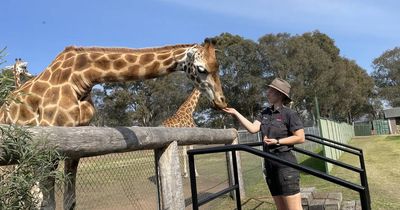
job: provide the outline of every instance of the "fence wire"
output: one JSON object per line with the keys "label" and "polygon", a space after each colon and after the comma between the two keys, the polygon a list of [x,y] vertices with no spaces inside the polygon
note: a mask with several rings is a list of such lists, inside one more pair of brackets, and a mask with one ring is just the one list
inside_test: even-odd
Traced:
{"label": "fence wire", "polygon": [[[93,157],[83,158],[79,162],[76,186],[76,194],[77,204],[75,209],[89,210],[94,209],[99,210],[114,209],[118,210],[133,209],[158,209],[157,190],[155,172],[155,162],[153,149],[140,151],[122,153],[118,153]],[[195,165],[199,175],[196,179],[198,187],[199,199],[221,190],[229,186],[226,157],[223,153],[213,154],[199,155],[195,157]],[[258,180],[262,175],[262,159],[252,156],[242,154],[243,170],[244,178],[246,173],[256,170],[260,171],[256,177],[251,177],[244,182],[251,183],[251,179]],[[190,181],[188,177],[184,177],[184,157],[186,156],[181,145],[179,153],[180,158],[186,209],[191,209],[191,198]],[[260,142],[261,138],[260,134],[251,134],[246,131],[238,131],[239,143],[245,143]],[[57,209],[62,209],[63,204],[63,186],[57,186],[56,193],[57,205]],[[311,143],[306,143],[299,146],[309,150],[315,150],[316,146]],[[206,204],[203,208],[209,209],[218,204],[218,200]],[[305,128],[306,132],[314,134],[319,129],[313,128]],[[194,148],[214,147],[218,145],[194,145]],[[63,170],[63,164],[60,164],[59,170]],[[187,172],[189,172],[188,165],[186,163]]]}

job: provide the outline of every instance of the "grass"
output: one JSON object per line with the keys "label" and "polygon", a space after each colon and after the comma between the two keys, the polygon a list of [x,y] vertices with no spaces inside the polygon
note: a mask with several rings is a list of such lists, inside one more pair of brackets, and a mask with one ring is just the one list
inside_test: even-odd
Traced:
{"label": "grass", "polygon": [[[371,205],[372,209],[400,209],[400,197],[397,192],[400,185],[400,152],[400,136],[371,136],[373,137],[353,138],[349,144],[363,149],[371,197]],[[260,167],[253,164],[262,160],[242,153],[242,160],[243,174],[245,182],[246,198],[242,200],[242,209],[275,209],[271,196],[263,179]],[[343,192],[343,200],[355,200],[360,198],[358,193],[307,174],[301,173],[301,187],[316,187],[319,192]],[[342,168],[334,166],[331,172],[331,174],[353,182],[359,184],[359,175]],[[212,209],[220,210],[225,209],[235,209],[235,203],[229,197],[224,197],[212,203]],[[350,154],[342,154],[340,161],[359,167],[358,157]],[[311,158],[309,159],[300,161],[302,165],[312,166],[313,168],[322,169],[325,165],[320,161]]]}
{"label": "grass", "polygon": [[[115,154],[90,158],[86,158],[80,162],[78,173],[77,187],[78,209],[156,209],[156,190],[154,180],[154,158],[151,151],[141,151],[139,152]],[[400,209],[400,197],[397,192],[400,181],[400,136],[375,136],[371,137],[354,138],[349,144],[363,149],[364,153],[372,202],[372,209]],[[253,155],[241,151],[241,156],[243,176],[246,196],[242,201],[242,209],[257,209],[261,210],[276,209],[263,177],[261,165],[262,159]],[[200,175],[197,179],[199,197],[217,192],[223,188],[227,187],[227,175],[225,154],[210,154],[195,156],[196,166]],[[307,174],[301,173],[301,187],[316,187],[319,192],[342,192],[345,200],[352,200],[359,199],[358,193]],[[227,195],[226,195],[201,207],[201,209],[213,209],[218,210],[235,209],[235,202]],[[333,167],[331,174],[359,184],[359,178],[357,174],[338,167]],[[306,159],[301,157],[299,163],[321,170],[324,168],[324,162],[310,158]],[[183,178],[184,186],[185,200],[188,205],[186,209],[190,209],[190,188],[189,179]],[[359,164],[356,156],[345,154],[341,156],[340,161],[356,166]],[[322,154],[321,150],[317,152]]]}

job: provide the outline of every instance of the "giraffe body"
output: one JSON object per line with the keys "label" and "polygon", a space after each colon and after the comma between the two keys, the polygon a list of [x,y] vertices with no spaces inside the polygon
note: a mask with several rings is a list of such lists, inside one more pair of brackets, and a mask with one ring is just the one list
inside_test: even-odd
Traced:
{"label": "giraffe body", "polygon": [[162,76],[177,71],[184,71],[199,89],[206,93],[214,104],[220,108],[226,107],[218,75],[218,65],[216,61],[213,45],[207,42],[204,46],[196,45],[179,45],[156,48],[135,49],[119,48],[86,48],[68,47],[56,57],[54,61],[38,76],[30,80],[13,92],[11,96],[24,103],[9,102],[0,107],[0,123],[28,125],[55,126],[77,126],[88,125],[95,112],[90,93],[93,85],[105,82],[121,82],[154,78]]}
{"label": "giraffe body", "polygon": [[[199,90],[205,93],[209,99],[217,108],[221,109],[226,107],[218,73],[219,68],[216,60],[214,43],[206,39],[204,45],[193,44],[189,45],[177,45],[155,48],[136,49],[118,48],[105,48],[93,47],[89,48],[75,47],[68,47],[56,57],[52,63],[39,75],[31,79],[11,93],[8,101],[0,107],[0,124],[38,125],[43,126],[81,126],[88,125],[93,116],[95,111],[90,93],[93,86],[100,83],[109,82],[122,82],[155,78],[177,71],[183,71]],[[73,209],[76,204],[75,193],[75,186],[77,170],[79,159],[67,159],[64,167],[66,174],[71,174],[71,179],[64,188],[64,209]],[[43,196],[48,202],[49,208],[55,208],[54,187],[54,178],[50,178],[49,182],[44,184],[49,191],[43,191]]]}
{"label": "giraffe body", "polygon": [[[195,88],[192,92],[184,102],[178,109],[174,115],[170,117],[163,121],[162,125],[165,127],[174,127],[178,128],[185,127],[196,127],[196,125],[193,118],[193,114],[198,103],[201,93],[202,92]],[[182,151],[184,167],[184,177],[188,177],[187,168],[188,159],[186,154],[187,148],[185,144]],[[196,168],[195,167],[195,173],[198,177],[198,173]],[[193,150],[193,148],[192,144],[188,147]]]}

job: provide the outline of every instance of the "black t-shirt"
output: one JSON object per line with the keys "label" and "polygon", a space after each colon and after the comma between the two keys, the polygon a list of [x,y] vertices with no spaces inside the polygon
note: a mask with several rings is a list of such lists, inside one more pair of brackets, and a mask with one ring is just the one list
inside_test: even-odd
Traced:
{"label": "black t-shirt", "polygon": [[[302,122],[297,113],[293,110],[285,106],[277,110],[273,110],[272,107],[268,107],[259,114],[256,119],[261,122],[260,129],[262,133],[263,139],[265,135],[269,138],[279,139],[287,137],[292,136],[294,131],[304,128]],[[289,151],[294,145],[283,145],[279,146],[271,145],[264,149],[274,150],[277,149],[280,151]]]}

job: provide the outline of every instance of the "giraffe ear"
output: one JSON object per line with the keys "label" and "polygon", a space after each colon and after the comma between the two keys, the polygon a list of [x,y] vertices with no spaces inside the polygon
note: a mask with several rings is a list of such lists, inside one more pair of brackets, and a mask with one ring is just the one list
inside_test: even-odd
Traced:
{"label": "giraffe ear", "polygon": [[204,46],[212,45],[216,45],[217,41],[217,39],[215,38],[205,38],[204,42]]}

